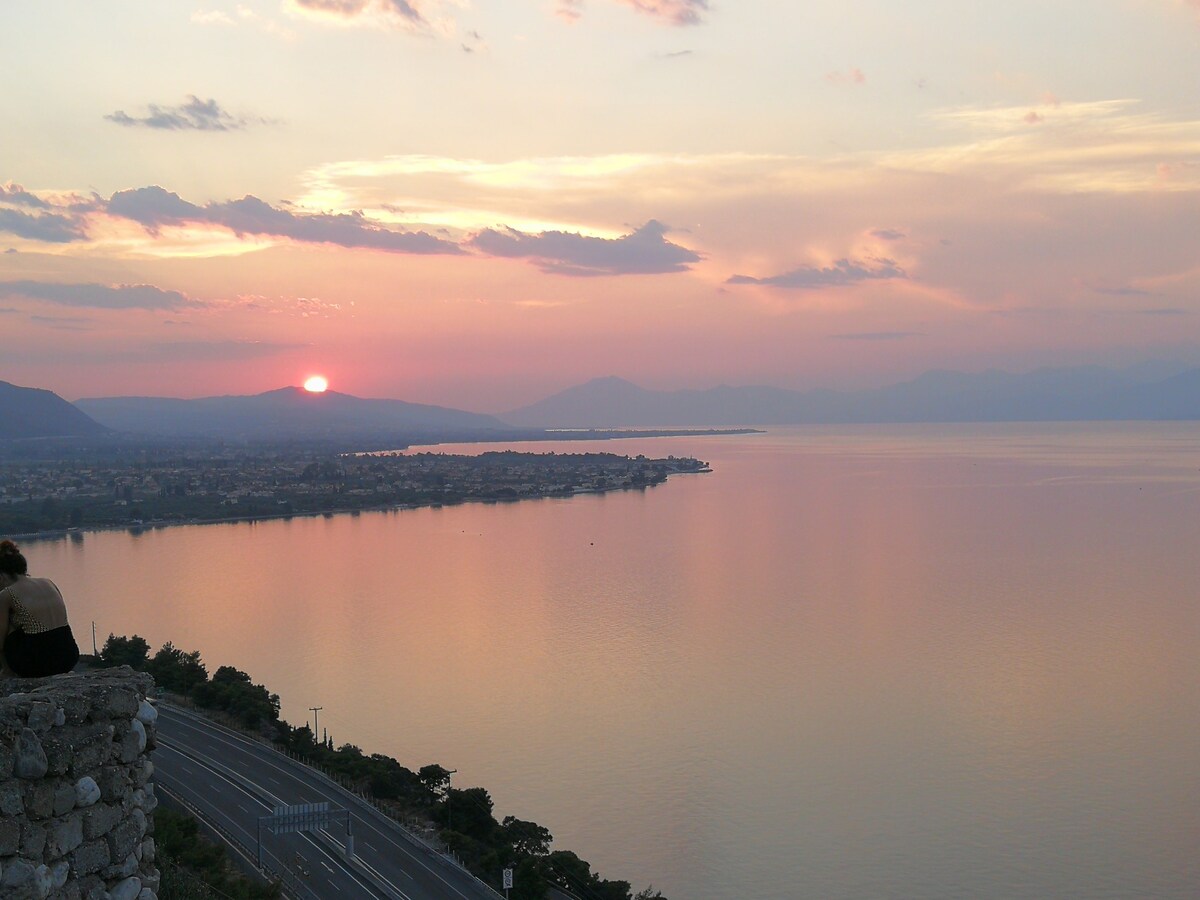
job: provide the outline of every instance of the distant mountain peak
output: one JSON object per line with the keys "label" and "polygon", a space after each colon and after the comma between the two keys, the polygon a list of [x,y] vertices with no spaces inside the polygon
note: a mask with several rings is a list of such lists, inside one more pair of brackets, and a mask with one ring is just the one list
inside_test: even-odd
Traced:
{"label": "distant mountain peak", "polygon": [[55,437],[72,437],[102,434],[108,430],[76,407],[49,390],[24,387],[0,381],[0,439],[13,439]]}

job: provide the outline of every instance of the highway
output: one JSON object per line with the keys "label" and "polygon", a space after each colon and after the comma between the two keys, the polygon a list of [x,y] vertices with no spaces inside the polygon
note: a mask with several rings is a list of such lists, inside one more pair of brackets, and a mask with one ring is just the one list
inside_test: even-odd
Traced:
{"label": "highway", "polygon": [[338,816],[326,832],[273,834],[264,826],[261,843],[265,867],[285,877],[287,892],[303,900],[327,900],[331,898],[382,898],[386,900],[495,900],[499,895],[453,863],[419,842],[384,814],[318,772],[262,744],[187,711],[159,703],[157,727],[158,747],[153,751],[154,782],[216,824],[253,854],[258,844],[258,817],[272,814],[275,806],[328,801],[333,809],[349,809],[355,852],[352,861],[345,858],[345,816]]}

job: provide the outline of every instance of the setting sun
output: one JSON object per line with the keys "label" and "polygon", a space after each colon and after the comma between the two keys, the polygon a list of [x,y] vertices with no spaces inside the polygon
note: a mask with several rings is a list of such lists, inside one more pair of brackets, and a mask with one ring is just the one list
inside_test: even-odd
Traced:
{"label": "setting sun", "polygon": [[309,392],[318,393],[325,392],[328,387],[328,381],[324,376],[315,375],[308,378],[304,383],[304,389]]}

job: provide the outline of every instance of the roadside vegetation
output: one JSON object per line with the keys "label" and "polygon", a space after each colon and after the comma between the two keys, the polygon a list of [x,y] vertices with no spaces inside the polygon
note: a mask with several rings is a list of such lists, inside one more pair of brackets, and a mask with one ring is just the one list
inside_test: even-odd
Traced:
{"label": "roadside vegetation", "polygon": [[[149,642],[137,635],[127,637],[110,634],[94,664],[103,667],[126,665],[152,675],[161,690],[186,698],[197,707],[217,713],[231,723],[340,777],[343,782],[381,802],[399,816],[417,820],[436,830],[441,839],[479,879],[500,890],[504,868],[514,869],[514,885],[509,900],[544,900],[550,886],[556,886],[584,900],[667,900],[651,888],[634,893],[629,882],[601,878],[587,862],[569,850],[552,850],[553,837],[547,828],[509,815],[497,821],[490,795],[483,787],[450,788],[450,771],[437,764],[426,765],[414,772],[385,754],[367,754],[352,743],[334,747],[331,741],[320,740],[307,725],[296,727],[279,718],[280,699],[245,673],[225,665],[210,675],[198,651],[183,651],[168,642],[151,656]],[[250,900],[260,895],[232,893],[220,888],[230,896]],[[182,857],[174,857],[180,866],[190,868]],[[179,894],[185,900],[193,895]]]}
{"label": "roadside vegetation", "polygon": [[157,859],[162,878],[158,894],[159,900],[272,900],[283,896],[278,884],[261,884],[243,875],[235,869],[224,848],[205,837],[200,831],[197,820],[190,815],[160,806],[155,812],[155,840]]}

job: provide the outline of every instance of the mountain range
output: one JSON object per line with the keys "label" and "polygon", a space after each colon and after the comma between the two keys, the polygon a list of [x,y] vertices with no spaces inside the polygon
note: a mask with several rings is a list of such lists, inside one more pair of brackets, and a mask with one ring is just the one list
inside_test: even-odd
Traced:
{"label": "mountain range", "polygon": [[706,390],[653,391],[616,377],[599,378],[566,390],[531,405],[500,415],[505,422],[524,427],[559,428],[664,427],[678,426],[721,427],[814,424],[942,422],[1200,419],[1200,368],[1174,372],[1165,377],[1163,367],[1152,366],[1123,370],[1094,367],[1045,368],[1021,375],[992,370],[978,374],[935,370],[898,385],[852,392],[817,390],[803,392],[763,386],[739,387],[721,386]]}
{"label": "mountain range", "polygon": [[403,435],[410,439],[433,437],[464,437],[498,431],[511,432],[513,428],[490,416],[448,408],[387,399],[366,399],[332,391],[313,393],[294,386],[252,395],[183,399],[148,397],[119,397],[80,399],[75,405],[90,417],[116,431],[178,437],[211,437],[288,438],[345,437],[371,435]]}
{"label": "mountain range", "polygon": [[49,391],[0,382],[0,439],[103,435],[109,431],[165,437],[332,439],[380,438],[413,443],[518,438],[543,429],[700,428],[816,424],[1017,421],[1140,420],[1200,420],[1200,370],[1145,366],[1122,370],[1099,367],[1044,368],[1027,373],[933,371],[901,384],[861,391],[797,390],[758,386],[669,391],[649,390],[617,377],[598,378],[499,416],[389,399],[366,399],[331,391],[316,394],[292,386],[254,395],[184,399],[145,397],[84,398],[73,405]]}

